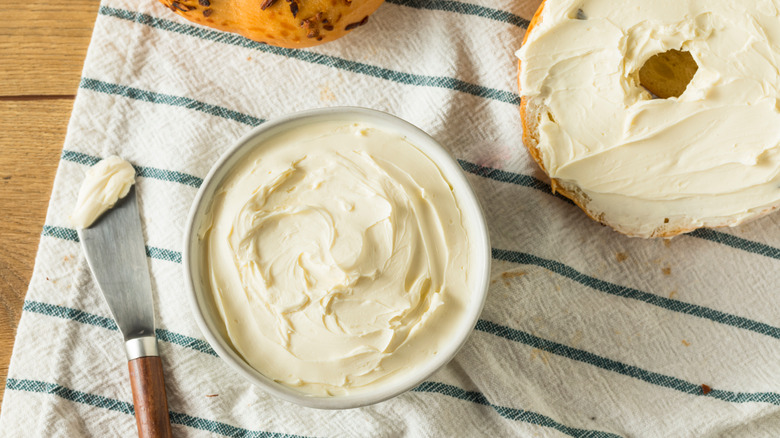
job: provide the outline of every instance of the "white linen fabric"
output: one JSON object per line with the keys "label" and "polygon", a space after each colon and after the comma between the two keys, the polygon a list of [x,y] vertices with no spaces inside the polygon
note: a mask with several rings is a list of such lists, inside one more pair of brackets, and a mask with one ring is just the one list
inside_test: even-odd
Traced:
{"label": "white linen fabric", "polygon": [[[7,436],[133,436],[136,432],[126,363],[120,335],[91,276],[69,216],[87,168],[115,153],[135,164],[172,422],[175,436],[586,436],[591,437],[780,436],[780,213],[734,229],[700,231],[668,241],[627,238],[587,218],[576,206],[551,193],[548,181],[521,145],[515,55],[537,0],[427,0],[388,0],[364,26],[336,42],[305,50],[280,49],[188,23],[153,0],[103,0],[86,60],[15,345],[0,418],[0,434]],[[181,254],[185,217],[204,176],[218,157],[248,130],[268,119],[299,110],[345,104],[388,111],[426,130],[459,160],[486,211],[493,248],[492,283],[483,315],[466,345],[452,362],[413,391],[378,405],[353,410],[325,411],[303,408],[270,397],[232,371],[205,342],[190,313],[183,283]]]}

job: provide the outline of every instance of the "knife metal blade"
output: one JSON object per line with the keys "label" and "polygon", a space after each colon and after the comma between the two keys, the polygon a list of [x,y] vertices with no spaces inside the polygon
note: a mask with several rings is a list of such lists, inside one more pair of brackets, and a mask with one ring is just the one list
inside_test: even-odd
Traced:
{"label": "knife metal blade", "polygon": [[126,342],[138,338],[155,336],[155,324],[152,291],[142,230],[136,197],[136,191],[134,185],[125,197],[99,218],[90,227],[78,230],[78,234],[85,252],[87,261],[119,328]]}

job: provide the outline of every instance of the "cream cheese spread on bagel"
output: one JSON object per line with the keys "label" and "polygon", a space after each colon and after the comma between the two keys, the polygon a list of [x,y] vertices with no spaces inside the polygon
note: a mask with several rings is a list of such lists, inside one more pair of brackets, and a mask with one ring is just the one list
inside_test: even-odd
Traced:
{"label": "cream cheese spread on bagel", "polygon": [[[705,226],[732,226],[780,207],[780,1],[686,0],[623,1],[605,0],[547,0],[539,11],[518,54],[520,61],[520,84],[526,145],[557,187],[595,218],[626,234],[640,236],[668,236]],[[681,96],[657,100],[639,84],[639,71],[649,58],[672,49],[690,52],[699,69]]]}
{"label": "cream cheese spread on bagel", "polygon": [[211,290],[232,344],[248,363],[269,378],[312,395],[325,396],[349,394],[414,369],[448,345],[468,302],[468,240],[453,190],[433,161],[399,135],[373,127],[342,122],[319,122],[279,134],[264,142],[233,168],[217,189],[207,221],[201,230]]}

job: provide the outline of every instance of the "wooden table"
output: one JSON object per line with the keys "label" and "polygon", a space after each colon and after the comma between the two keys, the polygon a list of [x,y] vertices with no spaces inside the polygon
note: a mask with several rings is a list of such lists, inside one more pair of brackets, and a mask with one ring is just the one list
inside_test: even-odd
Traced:
{"label": "wooden table", "polygon": [[0,400],[3,393],[17,324],[21,315],[23,302],[32,272],[37,248],[71,110],[79,82],[82,66],[99,5],[99,0],[74,0],[66,2],[45,2],[41,0],[32,0],[25,2],[0,2],[0,15],[5,18],[0,30],[0,76],[4,80],[0,94],[0,247]]}

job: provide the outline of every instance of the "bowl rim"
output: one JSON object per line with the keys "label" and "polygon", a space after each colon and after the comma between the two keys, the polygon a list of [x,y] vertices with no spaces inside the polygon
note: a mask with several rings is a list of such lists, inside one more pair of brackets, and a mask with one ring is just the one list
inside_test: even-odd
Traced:
{"label": "bowl rim", "polygon": [[[487,297],[490,278],[491,250],[488,229],[483,210],[478,199],[459,164],[440,143],[424,131],[411,123],[387,112],[361,107],[341,106],[313,109],[291,113],[265,122],[246,133],[224,152],[211,168],[201,184],[189,210],[183,239],[182,266],[186,291],[191,310],[199,329],[218,356],[240,375],[266,392],[282,400],[317,409],[346,409],[362,407],[382,402],[413,389],[452,360],[470,337],[479,319]],[[219,333],[218,329],[208,320],[205,307],[210,305],[200,296],[208,291],[196,288],[196,282],[200,277],[198,253],[193,251],[198,239],[195,225],[202,209],[209,207],[214,191],[225,177],[216,178],[235,155],[250,151],[264,142],[255,140],[270,132],[268,139],[278,134],[274,130],[307,119],[317,123],[332,120],[347,120],[347,116],[355,116],[349,121],[360,122],[379,121],[390,126],[404,138],[414,137],[422,142],[407,141],[434,162],[453,189],[461,213],[469,240],[469,253],[483,255],[479,260],[469,260],[469,273],[476,272],[480,277],[471,291],[474,300],[467,305],[465,319],[459,324],[456,333],[458,340],[443,347],[447,354],[440,354],[396,380],[396,385],[379,385],[377,391],[367,390],[348,395],[331,397],[312,396],[285,386],[265,376],[247,363]]]}

